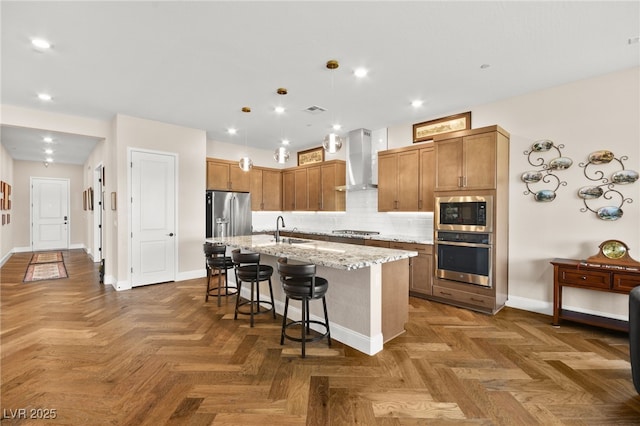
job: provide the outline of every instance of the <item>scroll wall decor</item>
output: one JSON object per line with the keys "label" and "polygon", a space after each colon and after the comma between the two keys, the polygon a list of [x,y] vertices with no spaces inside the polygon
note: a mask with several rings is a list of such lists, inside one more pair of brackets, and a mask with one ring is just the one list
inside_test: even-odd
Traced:
{"label": "scroll wall decor", "polygon": [[[578,191],[578,195],[583,201],[585,206],[579,210],[582,212],[592,211],[600,219],[610,221],[614,221],[620,219],[623,214],[622,205],[625,203],[631,203],[633,200],[624,196],[618,189],[617,185],[621,185],[632,184],[638,180],[639,176],[637,171],[625,169],[623,161],[629,160],[627,156],[615,157],[614,153],[608,150],[600,150],[591,153],[588,158],[588,162],[579,164],[580,167],[584,168],[584,174],[587,179],[594,182],[601,182],[597,185],[581,187]],[[613,201],[618,200],[617,204],[594,208],[590,207],[589,203],[600,198]],[[605,168],[614,170],[609,179],[605,176]]]}
{"label": "scroll wall decor", "polygon": [[[555,172],[567,169],[574,163],[570,158],[562,156],[561,149],[564,148],[564,144],[555,145],[553,141],[546,139],[534,142],[529,150],[524,152],[530,165],[540,169],[525,172],[521,175],[521,179],[525,184],[527,188],[523,195],[533,195],[534,200],[538,202],[552,202],[556,197],[556,192],[560,186],[566,186],[568,182],[560,180]],[[552,185],[556,185],[550,188],[535,190],[532,187],[538,184],[541,185],[545,184]],[[551,158],[548,162],[547,163],[547,158]]]}

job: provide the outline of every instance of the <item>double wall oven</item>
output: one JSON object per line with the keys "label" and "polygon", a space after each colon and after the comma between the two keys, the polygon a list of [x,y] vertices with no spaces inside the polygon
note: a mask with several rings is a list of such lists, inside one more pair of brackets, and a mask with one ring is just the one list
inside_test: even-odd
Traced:
{"label": "double wall oven", "polygon": [[466,196],[436,197],[435,211],[434,213],[436,278],[487,287],[492,287],[492,262],[494,237],[493,230],[493,196],[489,195],[483,196]]}

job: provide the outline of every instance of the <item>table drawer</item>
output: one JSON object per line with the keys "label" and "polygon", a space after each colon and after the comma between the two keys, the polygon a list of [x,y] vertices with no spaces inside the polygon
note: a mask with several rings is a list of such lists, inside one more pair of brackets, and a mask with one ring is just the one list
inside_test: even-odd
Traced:
{"label": "table drawer", "polygon": [[495,298],[487,296],[452,289],[435,285],[433,287],[433,296],[463,303],[469,305],[473,305],[489,309],[493,309],[495,302]]}
{"label": "table drawer", "polygon": [[559,269],[558,278],[560,282],[566,285],[581,286],[592,288],[610,289],[611,285],[610,281],[611,275],[605,272],[589,271],[584,271],[573,269]]}
{"label": "table drawer", "polygon": [[631,291],[636,286],[640,285],[640,275],[635,275],[620,273],[613,273],[613,279],[612,286],[613,290],[622,292],[627,293]]}

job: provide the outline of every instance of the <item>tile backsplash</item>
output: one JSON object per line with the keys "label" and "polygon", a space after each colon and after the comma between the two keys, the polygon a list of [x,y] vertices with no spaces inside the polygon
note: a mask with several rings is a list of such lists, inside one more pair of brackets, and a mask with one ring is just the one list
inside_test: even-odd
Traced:
{"label": "tile backsplash", "polygon": [[309,231],[329,231],[343,229],[348,229],[368,231],[376,231],[386,235],[398,235],[425,238],[431,238],[433,230],[433,213],[411,213],[407,212],[397,213],[381,213],[377,211],[377,190],[346,192],[346,212],[253,212],[253,231],[271,231],[275,229],[275,221],[278,215],[282,215],[285,219],[286,229],[290,231],[294,228]]}

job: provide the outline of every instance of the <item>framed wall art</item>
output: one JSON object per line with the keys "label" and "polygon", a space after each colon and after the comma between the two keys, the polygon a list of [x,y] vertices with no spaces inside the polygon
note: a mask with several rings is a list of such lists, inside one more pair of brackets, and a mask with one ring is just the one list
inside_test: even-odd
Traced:
{"label": "framed wall art", "polygon": [[322,146],[318,147],[307,150],[298,152],[298,166],[315,163],[322,162],[324,161],[324,150]]}
{"label": "framed wall art", "polygon": [[415,124],[413,126],[413,143],[422,142],[432,140],[434,136],[455,131],[471,129],[471,111],[463,113]]}

